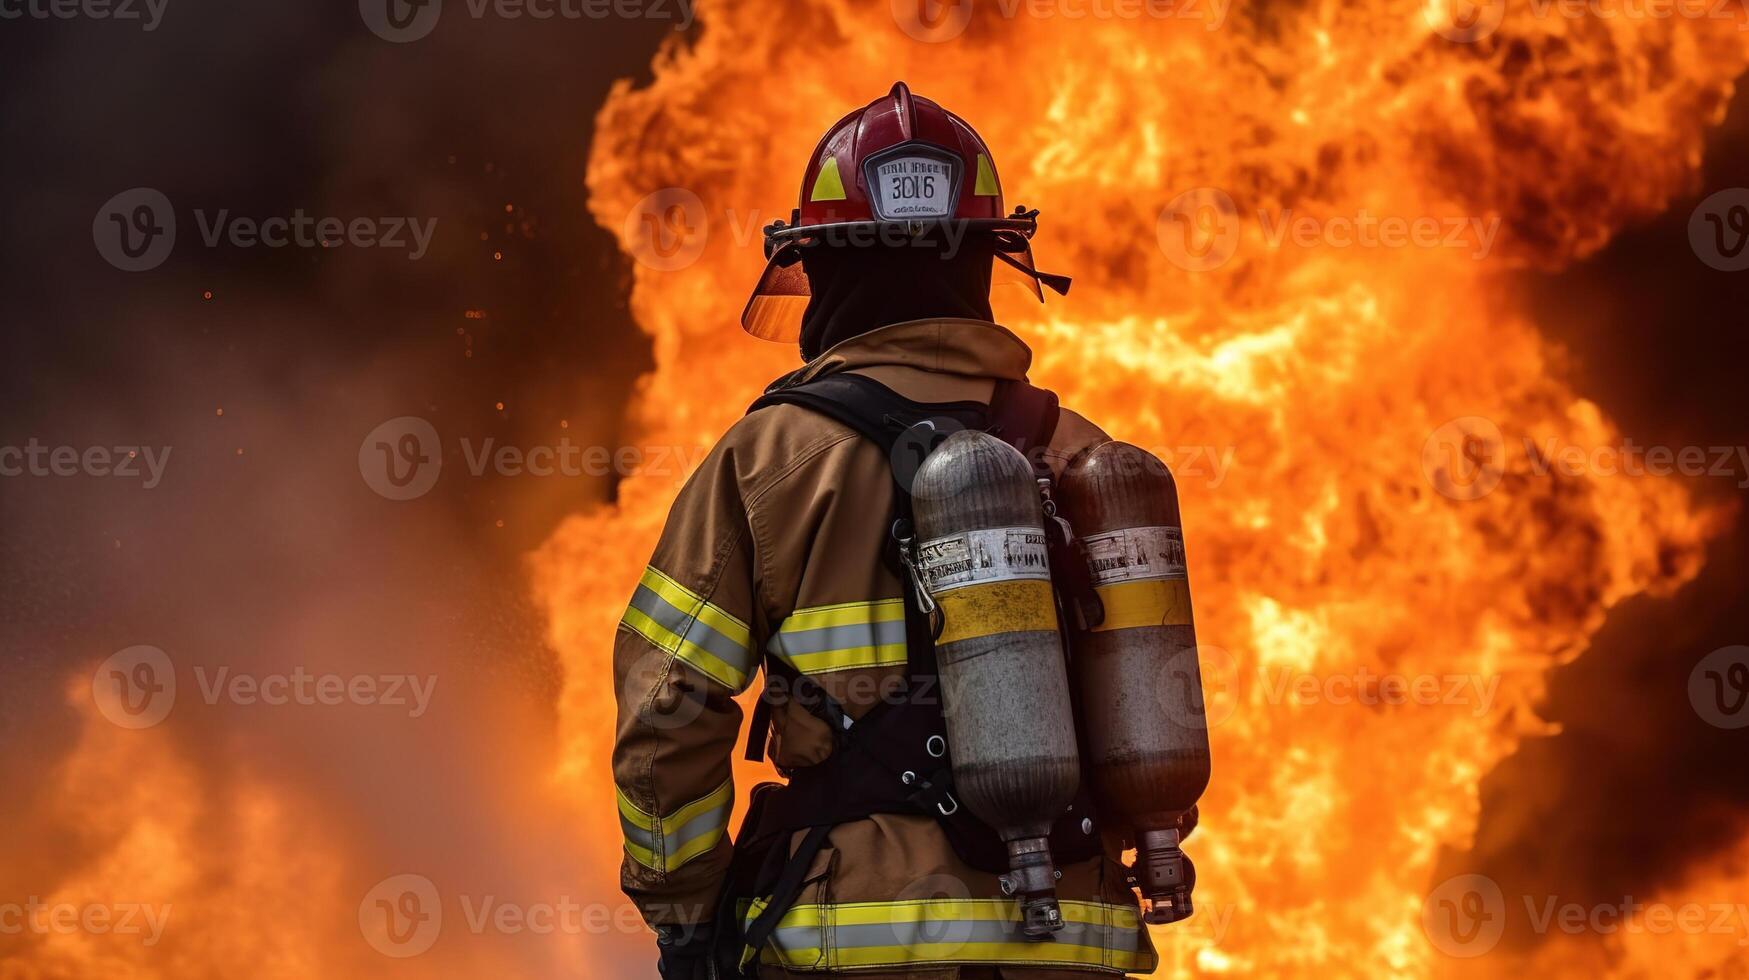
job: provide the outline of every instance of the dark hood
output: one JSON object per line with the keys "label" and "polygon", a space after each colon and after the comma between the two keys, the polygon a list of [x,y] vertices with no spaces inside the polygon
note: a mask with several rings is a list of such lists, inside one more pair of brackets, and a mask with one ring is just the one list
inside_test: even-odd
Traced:
{"label": "dark hood", "polygon": [[808,362],[843,341],[887,325],[931,318],[953,318],[988,321],[993,317],[989,299],[992,273],[991,242],[968,237],[955,250],[936,247],[858,247],[822,244],[802,250],[802,260],[812,293],[803,317],[800,344],[802,358]]}

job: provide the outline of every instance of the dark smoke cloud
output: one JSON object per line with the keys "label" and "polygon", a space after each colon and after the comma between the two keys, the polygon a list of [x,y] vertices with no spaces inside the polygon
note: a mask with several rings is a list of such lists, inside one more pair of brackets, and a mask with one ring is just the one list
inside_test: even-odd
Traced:
{"label": "dark smoke cloud", "polygon": [[[1479,871],[1497,880],[1507,896],[1553,896],[1587,905],[1647,898],[1691,875],[1716,870],[1718,852],[1740,842],[1749,826],[1749,729],[1728,730],[1706,722],[1689,699],[1689,677],[1700,659],[1718,648],[1749,644],[1749,612],[1740,599],[1749,568],[1749,526],[1740,513],[1731,533],[1713,543],[1701,576],[1669,599],[1639,597],[1618,607],[1584,656],[1554,673],[1542,716],[1562,726],[1559,735],[1528,740],[1483,781],[1481,822],[1474,852],[1450,857],[1442,872]],[[1724,125],[1709,141],[1704,182],[1653,223],[1627,231],[1596,257],[1560,274],[1526,282],[1534,316],[1554,340],[1568,347],[1579,393],[1596,401],[1638,446],[1749,447],[1749,390],[1741,376],[1749,343],[1741,328],[1749,293],[1746,275],[1714,271],[1697,259],[1689,244],[1689,216],[1702,200],[1719,189],[1749,186],[1749,101],[1740,90]],[[1739,462],[1731,475],[1692,477],[1690,487],[1699,500],[1741,504],[1748,475]],[[1521,929],[1508,935],[1523,945],[1538,940]],[[1697,896],[1726,903],[1742,896]]]}
{"label": "dark smoke cloud", "polygon": [[[583,176],[593,114],[614,77],[641,75],[671,23],[472,20],[456,10],[424,41],[393,45],[367,31],[355,4],[233,4],[215,0],[172,0],[157,30],[93,21],[8,21],[0,31],[0,146],[5,152],[0,445],[170,447],[161,485],[89,476],[0,477],[0,744],[0,895],[44,894],[114,843],[75,834],[52,782],[80,733],[68,686],[120,648],[149,643],[169,653],[185,688],[163,730],[202,773],[201,813],[215,843],[226,839],[236,787],[262,779],[316,802],[357,864],[359,894],[385,872],[418,869],[480,892],[547,900],[568,876],[578,897],[612,892],[602,869],[567,867],[574,831],[517,796],[551,772],[558,669],[526,590],[521,558],[564,515],[610,496],[613,477],[471,475],[459,444],[615,446],[626,392],[650,355],[624,308],[625,261],[586,212]],[[203,705],[192,671],[432,674],[437,677],[430,713],[415,721],[378,709]],[[413,217],[437,223],[429,253],[417,262],[386,249],[205,247],[194,211],[245,216]],[[424,417],[440,432],[446,461],[435,489],[415,502],[386,501],[363,480],[356,455],[366,432],[403,414]],[[112,195],[137,186],[161,190],[177,209],[178,243],[162,267],[131,275],[108,266],[93,245],[92,218]]]}

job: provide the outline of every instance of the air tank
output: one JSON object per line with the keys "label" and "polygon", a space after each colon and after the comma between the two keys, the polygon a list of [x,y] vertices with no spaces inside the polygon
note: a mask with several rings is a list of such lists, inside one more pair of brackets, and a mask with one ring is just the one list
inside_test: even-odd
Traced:
{"label": "air tank", "polygon": [[1096,804],[1110,826],[1121,828],[1137,848],[1136,883],[1151,905],[1146,919],[1155,923],[1178,921],[1192,914],[1193,872],[1180,847],[1179,820],[1200,798],[1210,779],[1209,745],[1175,481],[1164,463],[1148,452],[1123,442],[1107,442],[1079,456],[1063,473],[1059,494],[1062,511],[1085,547],[1093,583],[1104,607],[1104,622],[1076,637],[1072,669],[1089,776]]}
{"label": "air tank", "polygon": [[921,465],[911,489],[917,546],[910,559],[924,593],[941,617],[936,649],[956,798],[1002,836],[1011,870],[1001,878],[1002,888],[1019,901],[1023,931],[1031,938],[1046,938],[1064,925],[1055,892],[1056,871],[1046,840],[1054,820],[1067,809],[1079,786],[1080,767],[1068,681],[1048,560],[1041,502],[1030,463],[1010,445],[984,432],[962,431],[949,436]]}

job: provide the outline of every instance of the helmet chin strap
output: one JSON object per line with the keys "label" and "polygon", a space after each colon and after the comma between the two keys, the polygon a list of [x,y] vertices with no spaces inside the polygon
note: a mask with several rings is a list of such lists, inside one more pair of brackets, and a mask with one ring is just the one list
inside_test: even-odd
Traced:
{"label": "helmet chin strap", "polygon": [[1002,251],[995,251],[995,256],[1015,269],[1032,278],[1037,282],[1061,295],[1066,295],[1072,282],[1072,277],[1046,273],[1029,267]]}

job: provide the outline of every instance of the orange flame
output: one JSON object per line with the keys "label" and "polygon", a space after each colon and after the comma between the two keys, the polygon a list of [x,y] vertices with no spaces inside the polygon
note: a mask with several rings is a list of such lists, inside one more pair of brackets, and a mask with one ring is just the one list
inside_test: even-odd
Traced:
{"label": "orange flame", "polygon": [[[1075,294],[1046,308],[1008,302],[999,312],[1039,352],[1034,376],[1118,437],[1170,454],[1180,476],[1211,704],[1216,773],[1194,848],[1202,873],[1197,917],[1157,934],[1165,975],[1427,975],[1471,966],[1511,973],[1504,959],[1448,960],[1421,925],[1438,852],[1469,843],[1481,777],[1539,723],[1534,713],[1548,667],[1581,654],[1611,606],[1637,593],[1663,594],[1699,572],[1702,547],[1727,521],[1667,480],[1540,473],[1533,445],[1612,446],[1620,436],[1601,410],[1560,380],[1560,359],[1504,286],[1504,273],[1562,266],[1600,249],[1624,224],[1657,214],[1696,180],[1704,129],[1718,121],[1749,55],[1742,17],[1564,15],[1562,4],[1306,2],[1263,11],[1200,0],[1172,4],[958,0],[946,4],[795,2],[777,6],[704,0],[697,39],[666,46],[645,89],[621,83],[601,111],[588,177],[594,215],[638,257],[631,307],[653,344],[656,364],[627,410],[630,438],[647,446],[706,447],[794,353],[741,338],[732,322],[758,269],[758,226],[787,213],[808,148],[833,119],[901,79],[970,119],[993,145],[1013,202],[1042,208],[1041,264],[1077,275]],[[269,780],[242,777],[214,790],[167,732],[124,732],[96,717],[84,690],[74,690],[84,728],[47,791],[46,817],[83,844],[80,855],[44,855],[58,870],[42,903],[158,902],[174,936],[157,948],[82,931],[0,937],[0,978],[519,975],[523,957],[449,943],[420,958],[390,961],[368,947],[355,915],[370,874],[314,806]],[[621,483],[618,503],[566,521],[530,562],[565,671],[554,787],[588,817],[562,845],[582,851],[604,893],[619,854],[607,769],[614,696],[605,683],[612,630],[678,483],[673,455]],[[1552,940],[1524,967],[1548,974],[1693,975],[1743,961],[1735,936],[1633,937],[1613,946]],[[1370,217],[1463,224],[1455,247],[1337,244]],[[1467,694],[1432,705],[1368,705],[1384,674],[1465,680]],[[1747,843],[1713,875],[1649,897],[1671,902],[1742,895]],[[614,946],[578,939],[553,960],[618,973],[601,961],[636,946],[637,970],[651,959],[641,935]],[[203,818],[217,808],[234,815],[220,835]],[[552,805],[539,791],[500,806]]]}
{"label": "orange flame", "polygon": [[[1703,544],[1729,520],[1669,481],[1544,472],[1537,446],[1610,447],[1620,436],[1600,409],[1559,379],[1560,359],[1501,283],[1504,272],[1562,266],[1599,248],[1625,223],[1655,214],[1695,180],[1704,128],[1718,121],[1749,50],[1737,20],[1566,15],[1516,6],[1502,15],[1343,2],[1226,13],[1188,2],[1161,16],[1067,16],[1081,4],[841,4],[817,0],[784,7],[705,3],[697,42],[667,46],[646,89],[620,83],[601,112],[589,176],[593,213],[639,261],[631,303],[656,352],[628,418],[636,440],[706,446],[794,355],[736,337],[732,321],[758,268],[758,226],[786,214],[808,151],[830,122],[900,79],[971,120],[994,147],[1011,201],[1042,208],[1041,264],[1077,274],[1076,292],[1046,308],[1010,303],[998,311],[1039,353],[1033,376],[1120,438],[1168,453],[1179,472],[1215,728],[1215,775],[1199,840],[1201,915],[1157,936],[1165,975],[1428,975],[1450,964],[1421,927],[1421,908],[1439,851],[1469,843],[1481,776],[1532,731],[1547,668],[1580,654],[1612,605],[1639,592],[1665,593],[1698,572]],[[610,713],[606,640],[675,490],[673,478],[649,473],[625,481],[617,504],[563,525],[533,561],[569,676],[562,704],[569,778],[604,788]],[[1375,705],[1382,674],[1434,679],[1442,690],[1433,705]],[[1439,232],[1406,245],[1357,240],[1386,219]]]}

